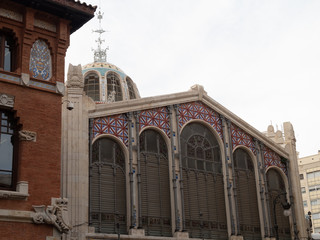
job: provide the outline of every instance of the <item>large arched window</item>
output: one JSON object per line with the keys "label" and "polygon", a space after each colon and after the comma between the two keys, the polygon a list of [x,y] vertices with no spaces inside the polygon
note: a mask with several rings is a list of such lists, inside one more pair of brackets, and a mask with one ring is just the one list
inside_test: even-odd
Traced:
{"label": "large arched window", "polygon": [[17,167],[18,135],[17,126],[13,116],[13,113],[7,110],[0,109],[0,189],[10,190],[14,190],[16,182],[17,171]]}
{"label": "large arched window", "polygon": [[234,163],[236,175],[237,206],[239,214],[240,234],[246,239],[261,239],[261,235],[259,213],[257,196],[255,175],[252,160],[248,153],[244,149],[238,148],[233,154]]}
{"label": "large arched window", "polygon": [[186,230],[188,231],[191,238],[202,238],[227,239],[227,224],[224,191],[221,156],[220,149],[217,140],[208,128],[198,123],[191,123],[184,128],[181,134],[181,147],[183,170],[184,201],[185,221]]}
{"label": "large arched window", "polygon": [[87,95],[87,96],[91,97],[94,101],[100,101],[100,91],[99,80],[99,76],[95,73],[88,73],[90,74],[86,75],[84,85],[84,90]]}
{"label": "large arched window", "polygon": [[141,172],[141,204],[142,226],[145,230],[146,235],[155,236],[172,236],[171,221],[170,187],[169,173],[168,154],[166,143],[160,134],[153,130],[145,130],[140,137],[140,150]]}
{"label": "large arched window", "polygon": [[134,89],[132,80],[128,77],[126,77],[126,80],[128,88],[129,95],[130,99],[136,99],[136,97]]}
{"label": "large arched window", "polygon": [[284,215],[284,209],[282,205],[285,205],[287,201],[286,196],[286,190],[284,182],[279,172],[276,169],[270,168],[267,173],[267,177],[269,197],[269,204],[271,215],[271,221],[273,229],[273,234],[275,237],[275,221],[277,222],[279,238],[281,240],[291,240],[290,227],[289,218]]}
{"label": "large arched window", "polygon": [[16,67],[16,60],[17,48],[12,34],[7,31],[0,31],[0,69],[6,71],[14,71]]}
{"label": "large arched window", "polygon": [[120,80],[117,74],[113,72],[109,72],[107,75],[107,94],[108,102],[122,101],[123,99],[121,87],[120,82]]}
{"label": "large arched window", "polygon": [[118,233],[117,223],[121,234],[127,234],[126,219],[126,189],[125,166],[125,159],[124,154],[118,143],[111,139],[107,138],[102,138],[93,143],[92,150],[92,159],[90,163],[90,225],[94,227],[96,232],[101,233]]}

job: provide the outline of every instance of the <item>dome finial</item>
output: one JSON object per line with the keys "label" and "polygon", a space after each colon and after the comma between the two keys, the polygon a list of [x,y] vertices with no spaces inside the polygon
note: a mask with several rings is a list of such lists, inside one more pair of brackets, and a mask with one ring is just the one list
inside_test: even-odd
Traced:
{"label": "dome finial", "polygon": [[104,13],[101,12],[101,4],[99,0],[99,10],[97,14],[97,17],[99,21],[99,29],[95,30],[92,31],[95,32],[99,34],[98,38],[96,41],[98,44],[97,48],[94,51],[94,62],[107,62],[107,52],[105,51],[109,50],[109,46],[104,49],[102,47],[102,43],[106,41],[105,40],[101,38],[102,33],[106,32],[101,26],[101,22]]}

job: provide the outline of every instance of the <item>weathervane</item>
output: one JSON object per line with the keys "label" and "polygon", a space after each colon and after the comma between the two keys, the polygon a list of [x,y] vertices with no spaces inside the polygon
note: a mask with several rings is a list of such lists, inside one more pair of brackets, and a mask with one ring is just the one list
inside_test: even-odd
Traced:
{"label": "weathervane", "polygon": [[97,48],[94,51],[94,62],[106,62],[107,60],[107,55],[106,51],[109,50],[109,47],[108,47],[104,49],[102,47],[102,43],[106,41],[105,40],[101,38],[102,33],[106,32],[101,26],[101,21],[103,17],[103,13],[101,13],[101,7],[99,7],[99,11],[97,15],[97,17],[99,21],[99,29],[92,31],[98,33],[99,35],[98,39],[96,41],[98,44]]}

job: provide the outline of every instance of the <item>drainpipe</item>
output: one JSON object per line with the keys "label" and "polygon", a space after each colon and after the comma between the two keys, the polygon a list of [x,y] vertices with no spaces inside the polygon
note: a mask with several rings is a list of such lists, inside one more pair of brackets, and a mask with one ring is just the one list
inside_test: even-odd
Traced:
{"label": "drainpipe", "polygon": [[232,186],[230,182],[229,173],[229,166],[228,162],[229,158],[227,152],[228,152],[228,148],[230,144],[229,145],[227,141],[226,143],[226,121],[224,116],[220,116],[220,117],[222,120],[223,139],[224,149],[225,153],[225,157],[226,175],[227,189],[228,197],[229,209],[230,213],[231,225],[231,235],[234,235],[235,233],[235,226],[234,222],[233,211],[231,195],[231,188]]}
{"label": "drainpipe", "polygon": [[91,118],[89,118],[89,142],[88,146],[89,154],[89,186],[89,204],[88,211],[89,221],[89,225],[91,225],[91,214],[90,216],[91,208],[91,203],[90,205],[91,200],[90,187],[90,183],[92,171],[91,165],[92,161],[92,149],[93,131],[93,119]]}
{"label": "drainpipe", "polygon": [[137,170],[138,188],[138,215],[139,219],[138,226],[139,229],[142,228],[142,213],[141,208],[142,210],[141,203],[141,181],[140,156],[140,143],[139,134],[140,130],[139,117],[140,112],[135,112],[134,115],[135,116],[136,138],[137,164]]}
{"label": "drainpipe", "polygon": [[255,146],[257,150],[257,154],[258,172],[259,182],[260,194],[260,198],[262,207],[263,221],[265,232],[264,234],[266,239],[267,236],[269,236],[268,232],[268,228],[266,220],[265,208],[264,193],[264,189],[262,185],[261,172],[265,169],[261,168],[262,166],[261,160],[260,151],[259,145],[257,139],[255,139]]}
{"label": "drainpipe", "polygon": [[178,148],[179,166],[180,186],[181,204],[182,223],[182,231],[185,231],[185,220],[184,201],[184,196],[183,183],[182,164],[181,148],[180,135],[179,116],[179,105],[174,105],[176,119],[177,133],[177,142]]}
{"label": "drainpipe", "polygon": [[130,222],[130,229],[134,227],[135,223],[133,207],[133,200],[134,202],[133,196],[134,198],[133,185],[134,182],[133,177],[133,168],[132,163],[133,165],[132,148],[132,112],[129,112],[128,115],[128,131],[129,137],[128,141],[129,149],[129,170],[130,188],[130,213],[131,217]]}
{"label": "drainpipe", "polygon": [[271,237],[273,230],[271,220],[270,200],[269,198],[268,185],[266,174],[266,170],[264,158],[264,154],[263,151],[264,147],[262,143],[259,144],[260,156],[262,160],[263,175],[263,179],[265,187],[265,196],[267,208],[268,220],[269,229],[268,230],[269,237]]}
{"label": "drainpipe", "polygon": [[173,124],[172,116],[173,110],[173,106],[171,105],[167,107],[169,114],[170,127],[171,145],[172,166],[172,178],[174,195],[174,199],[175,217],[175,232],[179,231],[180,229],[178,217],[179,212],[178,214],[177,194],[177,181],[175,167],[175,156],[174,152],[175,148],[174,143]]}
{"label": "drainpipe", "polygon": [[[237,191],[236,180],[234,163],[233,156],[232,148],[232,144],[230,144],[230,146],[229,150],[231,162],[232,168],[233,187],[233,192],[235,204],[236,219],[237,227],[235,234],[238,235],[240,235],[240,230],[239,215],[238,208]],[[227,119],[228,137],[230,139],[230,143],[232,143],[231,127],[231,123],[230,120]]]}

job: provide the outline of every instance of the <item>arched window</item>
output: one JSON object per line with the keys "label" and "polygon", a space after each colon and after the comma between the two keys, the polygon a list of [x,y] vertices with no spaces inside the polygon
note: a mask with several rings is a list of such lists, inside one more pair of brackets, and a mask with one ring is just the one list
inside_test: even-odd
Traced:
{"label": "arched window", "polygon": [[123,99],[121,87],[120,82],[120,80],[117,74],[113,72],[109,72],[107,75],[107,96],[108,102],[122,101]]}
{"label": "arched window", "polygon": [[132,80],[128,77],[126,77],[127,86],[128,86],[129,95],[130,99],[136,99],[136,97],[134,89]]}
{"label": "arched window", "polygon": [[181,147],[183,170],[184,201],[185,221],[186,230],[188,231],[191,238],[202,238],[227,239],[227,224],[224,191],[221,156],[220,149],[216,138],[206,127],[198,123],[189,123],[183,130],[181,134]]}
{"label": "arched window", "polygon": [[90,74],[86,75],[84,85],[84,90],[87,95],[87,96],[91,97],[94,101],[100,101],[100,93],[99,76],[95,73],[88,73]]}
{"label": "arched window", "polygon": [[33,44],[31,49],[30,56],[30,60],[29,69],[32,75],[32,77],[37,78],[43,80],[49,80],[52,76],[52,67],[51,54],[49,49],[48,46],[45,41],[41,40],[36,40]]}
{"label": "arched window", "polygon": [[[281,240],[290,240],[291,238],[290,228],[289,217],[284,215],[284,208],[281,206],[287,202],[286,195],[286,190],[284,182],[279,172],[276,169],[270,168],[267,173],[267,177],[269,197],[269,204],[271,215],[271,220],[273,231],[274,231],[275,221],[277,222],[279,238]],[[275,232],[273,232],[274,237],[275,236]]]}
{"label": "arched window", "polygon": [[239,148],[233,153],[233,157],[236,175],[237,206],[239,215],[240,233],[245,239],[261,239],[260,221],[259,216],[258,201],[257,196],[255,175],[252,160],[248,153],[243,149]]}
{"label": "arched window", "polygon": [[0,168],[0,189],[10,190],[14,190],[16,182],[17,170],[17,163],[18,141],[18,131],[16,123],[13,116],[13,113],[7,110],[0,109]]}
{"label": "arched window", "polygon": [[94,142],[92,149],[92,158],[90,164],[90,207],[89,205],[90,213],[90,225],[94,227],[96,232],[101,233],[118,233],[117,224],[119,224],[120,233],[125,234],[127,233],[126,220],[126,189],[125,166],[125,159],[124,154],[118,143],[111,139],[107,138],[101,138]]}
{"label": "arched window", "polygon": [[142,226],[145,230],[146,235],[155,236],[172,236],[171,221],[170,187],[169,173],[168,154],[166,143],[160,134],[153,130],[145,130],[140,137],[140,150],[141,172],[141,204]]}
{"label": "arched window", "polygon": [[16,47],[17,49],[16,44],[14,40],[13,35],[6,31],[0,31],[0,69],[5,71],[9,71],[11,72],[15,70],[16,66],[16,51],[17,53]]}

